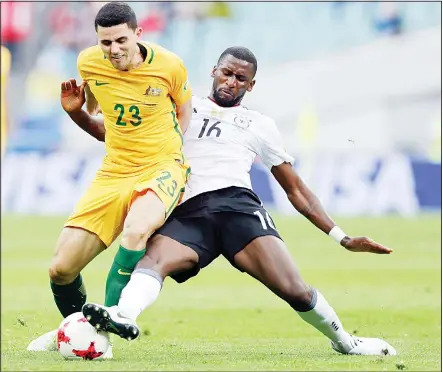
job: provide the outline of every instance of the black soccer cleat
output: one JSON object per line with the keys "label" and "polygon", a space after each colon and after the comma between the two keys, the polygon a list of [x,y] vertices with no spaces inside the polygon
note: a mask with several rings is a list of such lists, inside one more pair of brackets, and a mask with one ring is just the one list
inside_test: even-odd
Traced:
{"label": "black soccer cleat", "polygon": [[119,310],[117,306],[110,307],[106,307],[102,305],[88,303],[82,306],[82,312],[88,322],[98,330],[112,333],[117,335],[124,339],[130,341],[137,338],[139,335],[139,329],[135,322],[129,318],[124,316]]}

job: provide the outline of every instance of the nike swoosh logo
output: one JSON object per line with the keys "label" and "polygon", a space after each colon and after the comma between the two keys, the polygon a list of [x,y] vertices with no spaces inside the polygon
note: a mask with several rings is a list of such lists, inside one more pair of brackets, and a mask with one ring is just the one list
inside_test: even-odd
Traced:
{"label": "nike swoosh logo", "polygon": [[96,86],[100,86],[109,84],[111,83],[104,82],[100,82],[96,80],[95,83]]}
{"label": "nike swoosh logo", "polygon": [[125,272],[120,269],[118,269],[118,274],[123,275],[131,275],[131,273]]}

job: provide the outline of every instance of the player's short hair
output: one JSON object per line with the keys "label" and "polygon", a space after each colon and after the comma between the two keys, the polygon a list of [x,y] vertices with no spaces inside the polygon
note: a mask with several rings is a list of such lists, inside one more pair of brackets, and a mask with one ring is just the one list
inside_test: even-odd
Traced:
{"label": "player's short hair", "polygon": [[95,18],[95,30],[97,30],[98,26],[105,27],[109,27],[116,26],[122,24],[127,24],[130,29],[135,30],[137,27],[137,19],[135,13],[131,7],[127,4],[122,2],[109,2],[102,7],[97,14]]}
{"label": "player's short hair", "polygon": [[230,47],[225,50],[220,56],[218,60],[217,65],[224,59],[226,55],[231,55],[236,58],[253,64],[254,70],[254,76],[255,76],[257,69],[257,60],[255,56],[248,48],[239,46],[233,46],[235,47]]}

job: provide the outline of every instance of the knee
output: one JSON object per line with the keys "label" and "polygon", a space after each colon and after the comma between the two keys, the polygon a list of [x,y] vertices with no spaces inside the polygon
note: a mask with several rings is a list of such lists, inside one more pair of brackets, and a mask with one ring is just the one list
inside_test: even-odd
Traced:
{"label": "knee", "polygon": [[139,261],[137,264],[136,268],[151,269],[159,263],[161,259],[161,257],[157,256],[151,257],[153,256],[149,254],[149,249],[144,256]]}
{"label": "knee", "polygon": [[152,235],[153,231],[149,228],[135,225],[130,225],[125,225],[123,230],[121,242],[123,247],[130,250],[142,250],[145,248],[148,238]]}
{"label": "knee", "polygon": [[74,270],[70,265],[59,260],[54,260],[51,265],[49,269],[49,275],[51,282],[56,284],[65,285],[71,283],[77,277],[79,273]]}
{"label": "knee", "polygon": [[280,296],[294,308],[298,311],[298,308],[304,308],[310,305],[312,300],[312,288],[301,280],[296,279],[288,277],[284,279],[281,283],[279,290]]}
{"label": "knee", "polygon": [[148,250],[144,257],[137,263],[137,268],[144,269],[150,269],[159,273],[163,278],[174,273],[191,269],[198,263],[198,255],[193,251],[189,253],[187,252],[178,252],[170,251],[167,249],[157,249],[152,251]]}

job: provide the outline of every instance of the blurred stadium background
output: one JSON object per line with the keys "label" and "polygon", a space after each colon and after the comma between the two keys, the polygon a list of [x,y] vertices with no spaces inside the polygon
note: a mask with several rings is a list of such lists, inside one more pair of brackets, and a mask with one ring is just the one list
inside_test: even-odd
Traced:
{"label": "blurred stadium background", "polygon": [[[60,355],[37,356],[23,352],[30,340],[56,327],[61,320],[49,290],[47,272],[53,247],[64,221],[94,175],[104,154],[103,145],[82,132],[64,113],[59,104],[60,82],[73,76],[79,79],[75,61],[80,50],[96,43],[93,20],[102,2],[1,2],[2,86],[2,159],[1,182],[2,232],[2,328],[2,370],[214,370],[441,370],[441,2],[394,2],[250,3],[242,2],[132,3],[147,40],[157,42],[177,53],[186,63],[195,95],[208,95],[211,85],[210,70],[225,47],[240,45],[250,48],[258,58],[257,84],[244,100],[246,106],[272,116],[282,132],[287,150],[295,157],[297,170],[348,234],[366,234],[395,249],[393,256],[353,255],[340,248],[298,216],[258,158],[251,171],[253,186],[273,215],[280,231],[307,281],[323,291],[349,330],[356,334],[385,338],[399,350],[399,358],[342,358],[329,349],[326,340],[296,317],[292,310],[253,280],[231,268],[225,260],[218,260],[187,285],[178,285],[169,279],[159,300],[139,318],[144,335],[134,347],[128,347],[123,340],[116,340],[114,351],[117,360],[98,364],[60,363]],[[109,249],[83,271],[90,301],[102,302],[105,279],[116,249]]]}
{"label": "blurred stadium background", "polygon": [[[245,105],[274,117],[284,136],[287,149],[296,157],[299,172],[317,193],[330,212],[342,215],[379,215],[392,212],[407,216],[425,211],[441,209],[441,2],[369,2],[349,3],[336,1],[323,3],[157,2],[132,4],[144,29],[144,39],[159,43],[177,53],[185,62],[196,95],[208,94],[211,82],[209,72],[221,52],[230,45],[245,45],[256,54],[259,64],[256,89],[245,98]],[[103,146],[79,130],[62,111],[58,100],[61,80],[78,76],[76,61],[79,51],[96,43],[93,20],[103,2],[1,2],[1,41],[12,56],[6,89],[6,139],[6,151],[2,164],[2,211],[30,214],[68,214],[96,170],[103,154]],[[252,172],[254,187],[268,206],[292,214],[292,208],[258,161]],[[8,67],[6,50],[2,54],[3,70]]]}

